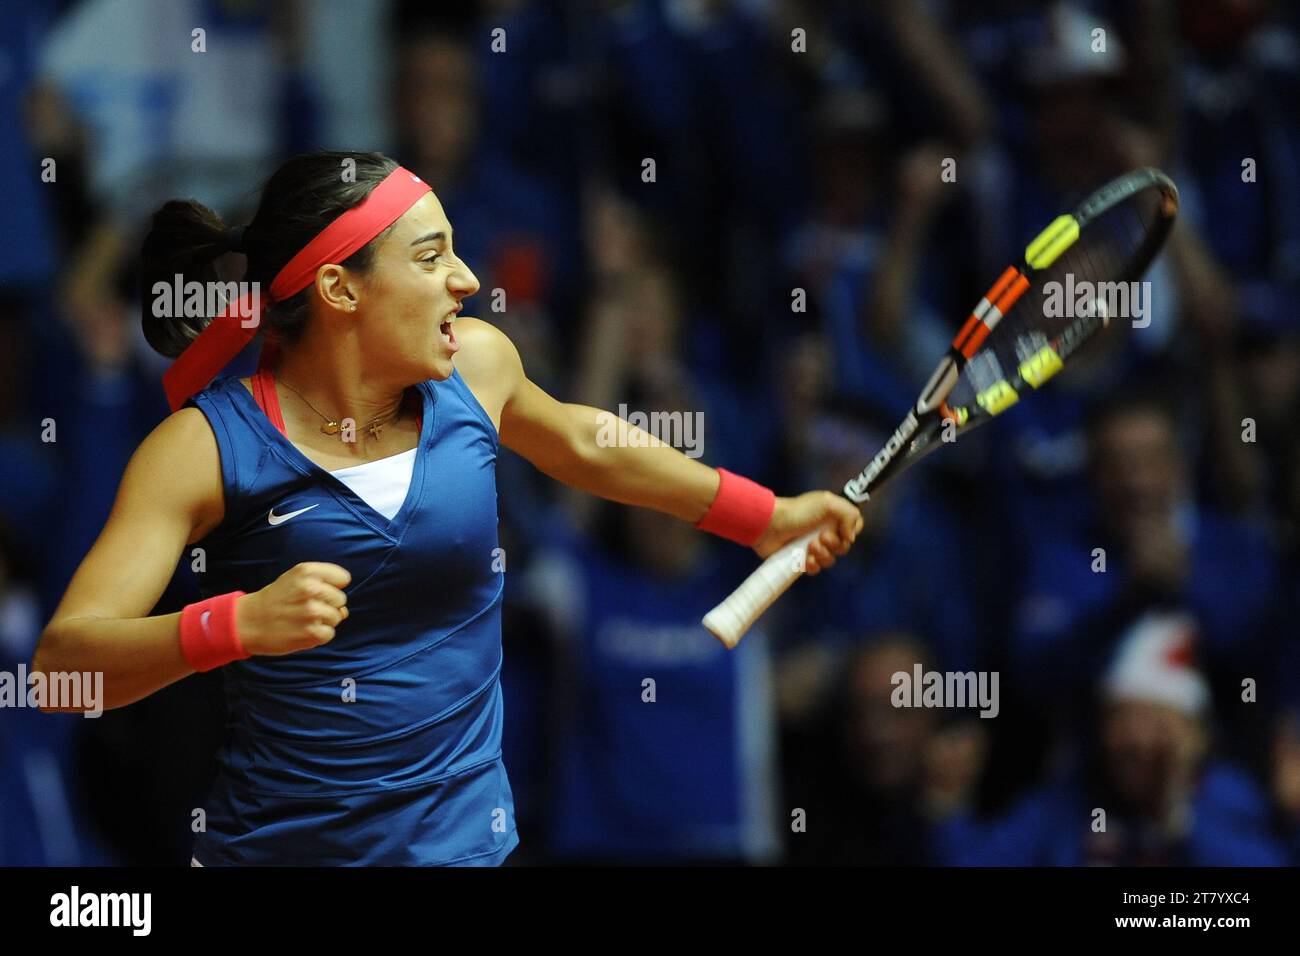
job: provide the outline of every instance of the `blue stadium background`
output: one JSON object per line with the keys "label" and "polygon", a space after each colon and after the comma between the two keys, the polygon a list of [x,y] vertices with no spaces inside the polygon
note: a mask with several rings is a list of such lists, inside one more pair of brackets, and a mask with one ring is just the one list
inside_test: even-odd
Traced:
{"label": "blue stadium background", "polygon": [[[699,616],[753,565],[753,556],[670,520],[570,494],[503,449],[499,470],[506,573],[506,750],[524,841],[511,863],[1300,864],[1300,312],[1300,14],[1287,2],[793,2],[789,0],[489,0],[451,5],[339,0],[68,0],[4,6],[0,39],[4,249],[0,272],[0,669],[16,671],[104,521],[129,454],[165,414],[160,359],[143,343],[134,273],[143,223],[166,198],[189,196],[245,223],[261,183],[282,158],[310,148],[383,149],[434,185],[484,289],[467,308],[508,331],[534,380],[563,401],[704,413],[704,457],[787,493],[842,485],[892,428],[971,304],[1042,223],[1118,171],[1153,163],[1175,178],[1184,204],[1174,240],[1151,273],[1152,323],[1108,343],[1109,354],[924,466],[869,508],[863,538],[832,572],[801,584],[733,655],[699,629]],[[97,720],[11,708],[0,712],[0,864],[184,863],[223,727],[218,675],[201,675]],[[1188,621],[1213,708],[1174,719],[1156,708],[1120,727],[1102,690],[1114,653],[1155,621]],[[998,672],[999,716],[891,708],[888,675],[921,662],[930,669]],[[196,596],[181,567],[156,612],[174,612]],[[1114,808],[1104,839],[1088,828],[1096,806]],[[202,26],[208,52],[191,52],[191,29]],[[642,702],[643,678],[656,679],[657,702]],[[490,289],[505,290],[506,311],[491,311]],[[956,160],[953,184],[936,175],[946,158]]]}

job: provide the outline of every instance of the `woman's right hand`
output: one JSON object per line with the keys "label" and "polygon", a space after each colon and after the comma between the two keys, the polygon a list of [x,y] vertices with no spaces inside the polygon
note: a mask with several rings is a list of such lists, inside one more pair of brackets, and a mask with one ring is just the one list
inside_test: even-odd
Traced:
{"label": "woman's right hand", "polygon": [[347,618],[346,595],[343,590],[351,581],[351,574],[340,565],[324,562],[305,562],[295,565],[266,587],[238,599],[236,606],[236,628],[243,647],[252,655],[278,656],[326,644],[334,638],[337,625]]}
{"label": "woman's right hand", "polygon": [[762,558],[766,558],[788,543],[820,527],[822,533],[807,546],[805,572],[812,577],[835,564],[837,557],[847,553],[865,523],[857,506],[840,495],[830,491],[812,491],[790,498],[777,496],[774,511],[767,528],[752,548]]}

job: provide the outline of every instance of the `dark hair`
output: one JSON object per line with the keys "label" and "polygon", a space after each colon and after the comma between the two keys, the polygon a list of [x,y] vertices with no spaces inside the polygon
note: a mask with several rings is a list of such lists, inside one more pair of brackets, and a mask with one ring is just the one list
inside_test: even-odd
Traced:
{"label": "dark hair", "polygon": [[[241,251],[248,259],[243,281],[258,282],[265,296],[277,272],[336,217],[361,203],[379,183],[399,165],[393,159],[376,152],[320,151],[295,157],[282,164],[263,186],[260,202],[252,221],[241,230],[229,228],[217,213],[193,200],[170,200],[154,213],[142,247],[141,280],[142,326],[147,342],[160,354],[177,357],[214,316],[157,317],[152,312],[153,288],[158,281],[170,285],[179,273],[182,283],[223,281],[216,271],[217,260],[226,252]],[[292,343],[301,336],[308,318],[309,288],[265,310],[265,327],[281,342]],[[391,226],[341,264],[363,273],[371,266],[375,244],[391,230]],[[345,161],[355,162],[355,180],[344,180]]]}

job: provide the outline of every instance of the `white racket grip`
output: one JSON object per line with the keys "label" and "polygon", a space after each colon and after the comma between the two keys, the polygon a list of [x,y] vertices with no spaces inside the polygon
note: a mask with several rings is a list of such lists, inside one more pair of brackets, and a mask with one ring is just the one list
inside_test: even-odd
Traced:
{"label": "white racket grip", "polygon": [[807,546],[821,533],[821,528],[790,542],[771,555],[728,597],[702,618],[703,625],[729,649],[734,649],[751,626],[768,608],[805,571]]}

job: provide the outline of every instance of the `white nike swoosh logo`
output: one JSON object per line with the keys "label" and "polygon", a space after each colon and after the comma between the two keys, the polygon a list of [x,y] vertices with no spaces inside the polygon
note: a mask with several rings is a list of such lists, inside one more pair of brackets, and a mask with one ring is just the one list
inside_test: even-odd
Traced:
{"label": "white nike swoosh logo", "polygon": [[201,625],[206,636],[210,636],[210,625],[209,625],[211,614],[211,610],[205,610],[201,616]]}
{"label": "white nike swoosh logo", "polygon": [[273,507],[268,513],[268,523],[272,526],[277,526],[297,516],[318,506],[319,503],[317,503],[287,514],[281,515],[275,515]]}

